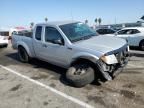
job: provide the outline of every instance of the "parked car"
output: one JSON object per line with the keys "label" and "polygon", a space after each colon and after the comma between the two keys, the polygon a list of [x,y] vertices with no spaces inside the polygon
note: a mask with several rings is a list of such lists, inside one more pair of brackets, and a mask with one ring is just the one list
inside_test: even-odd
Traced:
{"label": "parked car", "polygon": [[114,34],[116,31],[112,29],[106,28],[98,28],[100,29],[96,29],[96,32],[101,35],[110,34]]}
{"label": "parked car", "polygon": [[129,45],[129,46],[133,46],[138,47],[142,50],[144,50],[144,27],[132,27],[128,28],[123,28],[123,29],[116,32],[113,36],[119,37],[124,39],[127,40],[127,41]]}
{"label": "parked car", "polygon": [[22,62],[29,62],[30,58],[37,58],[45,61],[68,69],[66,74],[66,78],[68,82],[70,82],[73,86],[80,87],[84,86],[94,81],[94,79],[100,75],[103,79],[107,80],[111,80],[117,75],[121,72],[128,62],[128,54],[129,48],[126,41],[123,39],[117,38],[115,37],[99,36],[98,37],[96,32],[86,25],[80,22],[74,21],[66,21],[62,22],[54,22],[48,23],[36,24],[33,31],[33,35],[29,36],[22,36],[18,34],[12,36],[12,45],[14,49],[18,49],[18,53],[19,57]]}
{"label": "parked car", "polygon": [[6,29],[2,28],[4,29],[0,29],[0,35],[3,36],[8,37],[9,41],[11,38],[12,34],[18,32],[18,30],[17,29],[9,28],[4,28]]}
{"label": "parked car", "polygon": [[8,45],[8,37],[2,36],[0,34],[0,47],[7,47]]}

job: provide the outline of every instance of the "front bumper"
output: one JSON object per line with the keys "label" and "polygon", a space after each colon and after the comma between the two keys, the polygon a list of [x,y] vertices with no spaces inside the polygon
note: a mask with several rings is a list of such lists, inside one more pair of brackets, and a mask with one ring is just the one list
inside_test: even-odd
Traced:
{"label": "front bumper", "polygon": [[[105,80],[111,80],[115,77],[120,73],[122,72],[125,67],[128,63],[129,57],[128,57],[123,64],[120,64],[108,65],[99,60],[100,61],[97,61],[96,65],[97,63],[97,67],[99,71],[102,75]],[[107,71],[106,69],[107,67]]]}

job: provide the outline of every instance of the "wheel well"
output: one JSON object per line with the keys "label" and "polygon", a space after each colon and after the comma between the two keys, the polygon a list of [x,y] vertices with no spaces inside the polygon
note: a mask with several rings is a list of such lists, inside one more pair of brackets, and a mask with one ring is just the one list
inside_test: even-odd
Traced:
{"label": "wheel well", "polygon": [[22,45],[19,45],[18,48],[23,47]]}
{"label": "wheel well", "polygon": [[144,39],[140,41],[139,46],[140,46],[143,41],[144,43]]}
{"label": "wheel well", "polygon": [[22,45],[19,45],[18,48],[20,48],[21,47],[25,49]]}
{"label": "wheel well", "polygon": [[23,48],[26,52],[28,55],[29,55],[26,49],[21,45],[20,46],[19,44],[18,49],[21,48]]}
{"label": "wheel well", "polygon": [[95,71],[96,73],[98,69],[96,64],[91,61],[87,59],[81,58],[80,58],[75,61],[71,63],[71,67],[72,66],[79,63],[87,63],[91,65],[89,66],[93,66],[92,67]]}

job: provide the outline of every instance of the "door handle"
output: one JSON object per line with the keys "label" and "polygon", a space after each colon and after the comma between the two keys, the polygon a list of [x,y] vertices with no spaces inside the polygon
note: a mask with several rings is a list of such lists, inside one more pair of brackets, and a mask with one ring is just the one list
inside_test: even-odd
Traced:
{"label": "door handle", "polygon": [[66,49],[73,50],[71,49],[73,48],[69,47]]}
{"label": "door handle", "polygon": [[48,46],[45,44],[41,44],[43,45],[41,46],[46,48]]}

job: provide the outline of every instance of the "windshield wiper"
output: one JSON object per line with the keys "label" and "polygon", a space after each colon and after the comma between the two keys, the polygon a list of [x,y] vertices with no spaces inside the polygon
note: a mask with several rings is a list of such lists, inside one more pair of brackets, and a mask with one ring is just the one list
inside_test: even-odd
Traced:
{"label": "windshield wiper", "polygon": [[80,38],[72,40],[72,42],[76,42],[82,40],[86,40],[91,38],[97,35],[95,34],[91,34],[84,36]]}
{"label": "windshield wiper", "polygon": [[81,40],[85,40],[89,39],[93,37],[92,35],[88,35],[90,36],[86,36],[73,40],[73,42],[76,42]]}

